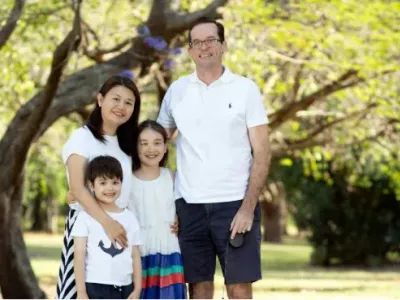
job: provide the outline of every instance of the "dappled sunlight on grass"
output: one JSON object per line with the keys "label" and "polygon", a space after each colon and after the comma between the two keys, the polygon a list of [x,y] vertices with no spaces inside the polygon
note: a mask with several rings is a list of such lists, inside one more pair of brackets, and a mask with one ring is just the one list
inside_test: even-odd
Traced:
{"label": "dappled sunlight on grass", "polygon": [[[400,267],[389,267],[371,270],[358,268],[319,268],[310,266],[308,262],[312,249],[303,241],[290,239],[286,239],[284,244],[262,244],[263,280],[254,284],[254,299],[271,299],[275,300],[286,299],[326,300],[337,299],[362,299],[373,300],[400,299]],[[33,234],[29,233],[24,236],[33,267],[42,287],[50,298],[54,297],[61,250],[62,236],[58,235]],[[222,299],[223,281],[221,271],[218,267],[215,279],[215,299]]]}

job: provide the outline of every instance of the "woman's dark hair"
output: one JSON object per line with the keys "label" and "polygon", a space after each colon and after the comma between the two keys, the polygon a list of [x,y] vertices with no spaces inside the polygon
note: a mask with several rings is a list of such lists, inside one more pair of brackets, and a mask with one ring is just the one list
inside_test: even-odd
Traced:
{"label": "woman's dark hair", "polygon": [[93,184],[96,178],[101,177],[113,179],[116,178],[121,180],[122,183],[123,179],[123,173],[121,165],[119,161],[115,158],[111,156],[98,156],[89,162],[87,167],[85,176],[86,182],[89,182]]}
{"label": "woman's dark hair", "polygon": [[220,40],[220,43],[223,43],[225,40],[225,33],[224,26],[220,23],[216,21],[213,19],[206,17],[201,17],[190,26],[188,33],[188,40],[190,45],[192,41],[191,37],[191,33],[194,27],[201,24],[206,24],[211,23],[216,25],[217,29],[217,33]]}
{"label": "woman's dark hair", "polygon": [[[135,99],[134,109],[131,117],[127,122],[119,126],[116,133],[121,150],[128,155],[131,156],[135,148],[133,142],[135,141],[141,103],[140,95],[138,89],[133,81],[127,77],[121,76],[112,76],[104,83],[99,92],[103,97],[113,88],[117,86],[124,86],[133,92]],[[104,134],[102,131],[102,127],[103,121],[101,113],[101,108],[96,100],[95,107],[87,120],[86,125],[92,133],[94,137],[102,142],[105,142]]]}
{"label": "woman's dark hair", "polygon": [[[136,150],[134,152],[133,150],[132,161],[132,166],[133,172],[141,167],[141,165],[137,149],[139,141],[140,135],[145,129],[150,129],[155,131],[161,134],[163,138],[164,143],[166,144],[168,139],[167,133],[164,127],[157,122],[152,120],[145,120],[139,124],[137,132],[136,146]],[[159,164],[160,167],[164,167],[166,165],[168,156],[168,148],[167,146],[167,150],[164,155]]]}

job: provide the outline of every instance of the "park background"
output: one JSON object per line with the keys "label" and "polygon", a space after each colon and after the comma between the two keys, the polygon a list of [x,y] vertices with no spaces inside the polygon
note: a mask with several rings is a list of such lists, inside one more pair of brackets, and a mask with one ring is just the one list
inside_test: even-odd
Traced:
{"label": "park background", "polygon": [[[263,280],[254,284],[254,297],[261,299],[400,299],[400,164],[399,160],[400,98],[399,64],[400,58],[400,2],[387,0],[208,0],[200,1],[178,0],[2,0],[0,6],[0,289],[3,298],[31,298],[54,297],[65,216],[68,209],[66,202],[67,182],[60,154],[62,146],[72,131],[84,123],[92,107],[96,91],[109,76],[122,73],[134,79],[143,96],[141,119],[156,118],[164,94],[172,81],[195,70],[187,52],[187,28],[201,16],[221,19],[226,28],[226,40],[229,48],[223,63],[234,72],[252,78],[260,87],[270,122],[272,163],[269,176],[260,199],[263,215]],[[222,297],[222,276],[218,270],[216,297]],[[169,165],[174,170],[174,145],[172,141]]]}

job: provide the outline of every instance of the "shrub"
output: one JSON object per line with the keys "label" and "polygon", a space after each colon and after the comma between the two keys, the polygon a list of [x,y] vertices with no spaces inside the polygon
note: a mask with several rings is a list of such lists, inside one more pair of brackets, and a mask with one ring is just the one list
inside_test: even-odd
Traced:
{"label": "shrub", "polygon": [[360,264],[374,266],[384,263],[389,252],[395,252],[400,253],[400,201],[397,200],[388,178],[373,179],[368,187],[353,186],[348,181],[348,171],[344,170],[339,171],[330,169],[330,184],[322,180],[316,180],[312,177],[303,176],[302,163],[298,161],[288,167],[281,167],[279,174],[287,190],[288,200],[294,208],[294,219],[299,227],[310,231],[310,241],[314,248],[311,260],[312,264],[323,265],[339,264],[350,265]]}

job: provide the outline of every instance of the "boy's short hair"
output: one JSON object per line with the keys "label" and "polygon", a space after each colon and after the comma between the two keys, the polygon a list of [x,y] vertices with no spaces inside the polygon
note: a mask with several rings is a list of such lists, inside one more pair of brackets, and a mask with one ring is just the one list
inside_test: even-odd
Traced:
{"label": "boy's short hair", "polygon": [[89,162],[87,167],[85,179],[87,180],[85,181],[93,184],[96,178],[101,177],[113,179],[114,178],[120,179],[122,183],[123,177],[123,173],[121,165],[119,161],[115,158],[111,156],[98,156]]}

